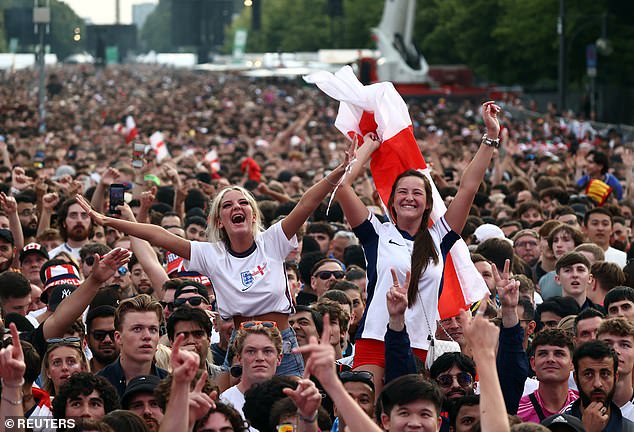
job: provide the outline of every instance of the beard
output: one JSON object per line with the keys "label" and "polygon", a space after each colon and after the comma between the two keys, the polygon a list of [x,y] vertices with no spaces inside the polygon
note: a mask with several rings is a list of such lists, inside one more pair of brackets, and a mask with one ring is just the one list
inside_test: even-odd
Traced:
{"label": "beard", "polygon": [[[616,386],[616,382],[608,393],[603,392],[602,401],[606,409],[612,401],[615,392]],[[579,388],[579,393],[582,405],[586,407],[593,401],[590,394],[584,393],[586,392]],[[599,391],[598,389],[594,391]]]}
{"label": "beard", "polygon": [[6,261],[2,261],[4,260],[4,257],[0,258],[0,273],[4,272],[10,269],[14,259],[13,254],[11,257],[6,259]]}
{"label": "beard", "polygon": [[148,428],[151,432],[158,432],[159,428],[159,424],[157,420],[155,418],[148,414],[143,414],[143,419]]}
{"label": "beard", "polygon": [[100,351],[101,350],[96,349],[92,352],[93,356],[99,363],[103,365],[107,365],[114,362],[117,358],[119,354],[119,353],[113,346],[113,350],[111,354],[105,354]]}
{"label": "beard", "polygon": [[86,240],[89,236],[89,229],[85,227],[82,225],[75,225],[69,230],[67,230],[67,234],[68,238],[74,241],[81,241]]}
{"label": "beard", "polygon": [[37,233],[37,225],[33,226],[31,225],[27,225],[22,228],[24,238],[35,237]]}

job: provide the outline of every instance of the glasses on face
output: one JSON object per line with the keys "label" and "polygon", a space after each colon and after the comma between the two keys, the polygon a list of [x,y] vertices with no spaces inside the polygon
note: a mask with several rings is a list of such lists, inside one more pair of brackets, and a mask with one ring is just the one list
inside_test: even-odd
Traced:
{"label": "glasses on face", "polygon": [[[178,307],[182,306],[186,303],[188,303],[192,306],[197,306],[201,305],[202,302],[209,303],[202,297],[190,297],[188,298],[181,298],[175,299],[173,305],[174,307]],[[169,303],[168,306],[169,308]]]}
{"label": "glasses on face", "polygon": [[277,323],[272,321],[249,321],[241,323],[240,328],[242,330],[248,330],[252,329],[257,326],[261,326],[265,328],[275,328],[277,327]]}
{"label": "glasses on face", "polygon": [[167,302],[161,301],[160,304],[162,305],[163,309],[167,308],[169,310],[167,311],[173,312],[174,308],[174,302]]}
{"label": "glasses on face", "polygon": [[436,379],[437,382],[441,387],[446,388],[451,387],[454,381],[455,377],[460,387],[465,387],[470,386],[473,382],[473,378],[471,374],[467,372],[461,372],[455,375],[447,374],[443,374],[439,375]]}
{"label": "glasses on face", "polygon": [[318,277],[322,280],[329,280],[333,275],[335,279],[341,279],[343,278],[345,274],[344,272],[340,270],[333,271],[323,270],[325,271],[320,271],[315,275]]}
{"label": "glasses on face", "polygon": [[29,217],[35,214],[35,209],[23,209],[20,213],[21,216],[25,217]]}
{"label": "glasses on face", "polygon": [[61,343],[68,344],[79,344],[82,340],[78,337],[67,337],[63,338],[50,338],[46,340],[47,344],[57,344]]}
{"label": "glasses on face", "polygon": [[114,339],[115,330],[95,330],[91,332],[91,333],[93,337],[94,338],[98,341],[103,341],[106,337],[107,335],[111,340],[115,340]]}

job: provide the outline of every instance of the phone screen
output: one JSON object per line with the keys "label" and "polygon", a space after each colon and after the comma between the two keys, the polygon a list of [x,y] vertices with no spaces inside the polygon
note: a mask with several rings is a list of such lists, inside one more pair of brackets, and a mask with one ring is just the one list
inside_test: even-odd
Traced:
{"label": "phone screen", "polygon": [[132,166],[136,168],[142,168],[144,163],[143,160],[145,152],[145,145],[141,143],[137,142],[135,142],[133,146],[133,157]]}
{"label": "phone screen", "polygon": [[117,208],[118,206],[123,204],[124,202],[125,187],[121,184],[111,184],[109,191],[109,214],[120,214],[120,212]]}

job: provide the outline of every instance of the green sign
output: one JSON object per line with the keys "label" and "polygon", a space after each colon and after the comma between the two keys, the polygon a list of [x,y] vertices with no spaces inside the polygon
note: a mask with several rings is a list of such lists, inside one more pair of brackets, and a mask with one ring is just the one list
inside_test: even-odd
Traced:
{"label": "green sign", "polygon": [[118,64],[119,60],[119,56],[118,47],[116,46],[108,46],[107,48],[106,46],[105,57],[105,61],[106,65],[117,64]]}
{"label": "green sign", "polygon": [[234,38],[233,56],[234,60],[239,60],[243,58],[246,46],[247,36],[248,33],[246,29],[237,29]]}

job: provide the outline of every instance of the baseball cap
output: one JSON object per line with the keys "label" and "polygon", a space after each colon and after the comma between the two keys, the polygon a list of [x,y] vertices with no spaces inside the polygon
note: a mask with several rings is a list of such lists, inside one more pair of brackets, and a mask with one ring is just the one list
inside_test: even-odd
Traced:
{"label": "baseball cap", "polygon": [[51,288],[57,285],[68,284],[79,286],[81,282],[79,271],[73,264],[61,264],[59,265],[53,265],[47,268],[44,273],[44,288],[40,298],[43,303],[48,303],[49,294],[50,288]]}
{"label": "baseball cap", "polygon": [[474,235],[478,242],[481,243],[491,238],[506,238],[503,231],[496,225],[492,224],[483,224],[475,228]]}
{"label": "baseball cap", "polygon": [[34,253],[38,254],[42,256],[48,260],[49,256],[47,251],[45,247],[38,243],[30,243],[25,245],[21,251],[20,250],[19,261],[22,262],[27,254]]}
{"label": "baseball cap", "polygon": [[155,389],[160,382],[160,378],[156,376],[152,375],[142,375],[134,378],[129,382],[122,396],[121,400],[121,404],[124,409],[128,409],[130,400],[135,394],[140,393],[153,393]]}
{"label": "baseball cap", "polygon": [[78,287],[73,284],[61,284],[51,287],[47,292],[47,304],[50,311],[54,312],[59,305],[64,299],[72,294]]}
{"label": "baseball cap", "polygon": [[577,418],[571,415],[565,414],[556,414],[551,416],[544,419],[541,423],[543,426],[547,427],[552,430],[556,430],[558,431],[566,429],[570,431],[579,432],[586,432],[582,422]]}
{"label": "baseball cap", "polygon": [[178,288],[177,288],[174,294],[174,299],[177,299],[181,294],[186,293],[196,293],[200,295],[208,300],[209,298],[209,293],[206,287],[201,283],[191,280],[187,280]]}
{"label": "baseball cap", "polygon": [[12,234],[10,230],[6,229],[0,229],[0,239],[5,240],[3,241],[10,243],[13,247],[14,243],[14,239]]}
{"label": "baseball cap", "polygon": [[69,165],[60,165],[56,170],[55,174],[52,178],[52,180],[57,180],[66,175],[69,175],[73,177],[75,176],[76,172],[75,168]]}

